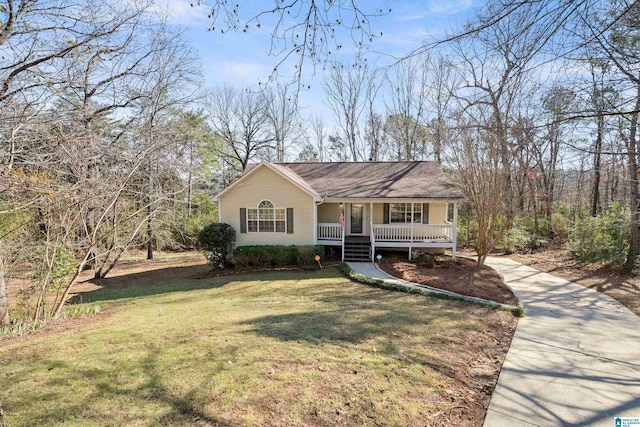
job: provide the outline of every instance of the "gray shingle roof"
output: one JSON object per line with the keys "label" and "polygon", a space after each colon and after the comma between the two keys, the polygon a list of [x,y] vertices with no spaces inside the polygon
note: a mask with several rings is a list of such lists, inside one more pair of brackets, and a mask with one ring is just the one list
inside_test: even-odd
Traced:
{"label": "gray shingle roof", "polygon": [[354,162],[308,163],[276,163],[282,169],[288,169],[301,179],[316,193],[326,198],[422,198],[455,199],[463,197],[459,189],[445,177],[438,162],[416,161],[414,162]]}

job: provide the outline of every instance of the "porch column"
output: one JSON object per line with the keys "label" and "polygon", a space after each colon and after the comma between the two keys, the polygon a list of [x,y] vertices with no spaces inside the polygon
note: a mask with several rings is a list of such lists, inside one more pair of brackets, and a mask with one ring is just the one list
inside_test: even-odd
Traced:
{"label": "porch column", "polygon": [[414,239],[414,226],[415,228],[414,219],[414,204],[412,201],[411,206],[410,229],[410,238],[408,251],[409,251],[408,255],[408,259],[412,261],[412,247],[411,243],[413,243]]}
{"label": "porch column", "polygon": [[[414,204],[412,201],[411,206],[411,230],[410,241],[413,242],[414,240]],[[411,259],[411,257],[408,258]]]}
{"label": "porch column", "polygon": [[317,235],[318,228],[317,213],[318,204],[314,201],[313,202],[313,237],[314,245],[317,245],[318,242]]}
{"label": "porch column", "polygon": [[375,235],[373,227],[373,202],[370,202],[369,217],[370,218],[369,225],[370,229],[369,229],[371,248],[372,258],[372,262],[375,263]]}
{"label": "porch column", "polygon": [[341,244],[342,262],[344,262],[345,241],[346,218],[346,203],[341,203],[340,205],[342,213],[340,214],[344,213],[343,224],[344,224],[341,228]]}
{"label": "porch column", "polygon": [[457,233],[458,211],[458,207],[456,202],[454,202],[453,223],[453,238],[454,244],[452,250],[452,259],[456,261],[456,255],[457,237]]}

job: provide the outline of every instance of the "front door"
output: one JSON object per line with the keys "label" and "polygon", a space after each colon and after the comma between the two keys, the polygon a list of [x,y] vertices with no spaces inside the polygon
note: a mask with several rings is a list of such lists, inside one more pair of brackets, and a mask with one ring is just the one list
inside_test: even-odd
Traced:
{"label": "front door", "polygon": [[360,204],[351,204],[350,223],[350,234],[363,235],[364,213],[364,206]]}

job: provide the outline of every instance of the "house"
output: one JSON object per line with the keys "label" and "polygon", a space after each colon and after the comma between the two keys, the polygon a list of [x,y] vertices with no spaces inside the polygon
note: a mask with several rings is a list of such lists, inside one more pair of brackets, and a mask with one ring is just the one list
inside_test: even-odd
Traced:
{"label": "house", "polygon": [[433,251],[451,250],[455,259],[456,252],[457,204],[462,200],[462,194],[444,175],[438,162],[400,162],[263,163],[249,165],[242,176],[233,184],[219,193],[215,198],[219,207],[219,221],[232,225],[237,233],[237,245],[307,245],[314,244],[341,247],[343,260],[371,261],[378,248],[407,248],[411,258],[411,249],[421,248]]}

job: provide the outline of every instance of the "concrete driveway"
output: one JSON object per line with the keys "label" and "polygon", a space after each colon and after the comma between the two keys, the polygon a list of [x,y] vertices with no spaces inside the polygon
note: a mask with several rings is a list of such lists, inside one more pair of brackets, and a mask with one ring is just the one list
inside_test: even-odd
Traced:
{"label": "concrete driveway", "polygon": [[526,317],[520,320],[488,409],[484,427],[511,426],[601,426],[614,427],[614,417],[640,417],[640,318],[612,298],[600,293],[523,265],[507,258],[487,258],[486,263],[503,275],[505,281],[518,295],[525,305]]}

